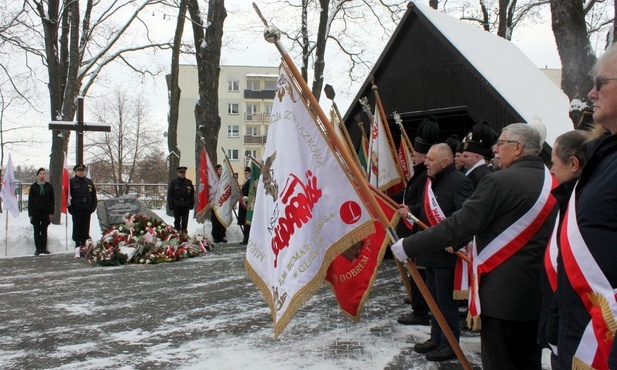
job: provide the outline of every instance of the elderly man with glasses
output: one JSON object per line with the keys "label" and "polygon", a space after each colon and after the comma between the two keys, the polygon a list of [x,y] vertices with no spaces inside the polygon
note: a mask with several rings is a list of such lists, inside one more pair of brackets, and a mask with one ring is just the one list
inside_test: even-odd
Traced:
{"label": "elderly man with glasses", "polygon": [[482,364],[484,370],[503,369],[541,370],[541,348],[536,342],[536,338],[541,302],[540,273],[543,266],[543,255],[551,233],[556,215],[555,200],[550,194],[553,183],[550,173],[538,156],[540,149],[540,134],[528,124],[507,125],[502,131],[494,151],[500,155],[504,169],[485,176],[472,196],[463,204],[462,208],[440,223],[424,231],[398,241],[391,249],[399,260],[444,249],[452,245],[459,245],[473,238],[473,278],[470,290],[470,313],[474,319],[474,326],[477,330],[481,322],[481,336]]}
{"label": "elderly man with glasses", "polygon": [[587,160],[573,194],[570,198],[559,237],[562,265],[558,268],[557,291],[560,320],[559,326],[558,353],[560,367],[564,369],[576,368],[617,369],[617,343],[614,339],[617,323],[617,186],[617,46],[613,43],[599,59],[593,69],[594,86],[587,96],[593,101],[593,119],[607,131],[604,135],[589,143]]}

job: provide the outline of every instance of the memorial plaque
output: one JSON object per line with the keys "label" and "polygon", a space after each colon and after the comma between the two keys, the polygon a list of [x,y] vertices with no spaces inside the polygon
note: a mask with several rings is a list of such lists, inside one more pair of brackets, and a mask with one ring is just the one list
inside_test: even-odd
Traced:
{"label": "memorial plaque", "polygon": [[149,209],[145,208],[137,198],[130,196],[122,196],[122,197],[99,201],[97,209],[97,214],[102,232],[107,231],[111,226],[124,225],[128,216],[141,213],[152,219],[163,220]]}

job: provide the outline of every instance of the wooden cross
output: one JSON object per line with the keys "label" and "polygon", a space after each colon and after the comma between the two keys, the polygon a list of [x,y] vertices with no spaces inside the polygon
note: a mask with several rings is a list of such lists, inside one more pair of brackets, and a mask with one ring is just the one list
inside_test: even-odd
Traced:
{"label": "wooden cross", "polygon": [[77,99],[77,107],[76,114],[77,122],[59,121],[51,121],[49,124],[49,130],[68,130],[76,132],[76,164],[83,164],[83,135],[85,131],[111,132],[111,125],[106,123],[86,123],[83,119],[83,105],[84,107],[83,97],[79,96]]}

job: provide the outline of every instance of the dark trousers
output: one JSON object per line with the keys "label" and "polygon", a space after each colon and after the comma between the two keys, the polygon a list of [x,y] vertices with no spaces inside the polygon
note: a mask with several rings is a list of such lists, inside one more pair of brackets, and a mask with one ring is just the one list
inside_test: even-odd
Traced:
{"label": "dark trousers", "polygon": [[212,229],[211,234],[214,240],[221,240],[225,238],[226,234],[226,229],[220,222],[214,213],[215,212],[212,212],[211,217]]}
{"label": "dark trousers", "polygon": [[46,211],[32,211],[31,214],[32,217],[31,222],[33,226],[34,232],[34,239],[35,243],[36,251],[42,252],[47,250],[47,233],[48,227],[50,223],[49,217],[49,213]]}
{"label": "dark trousers", "polygon": [[179,231],[187,232],[189,216],[189,207],[174,207],[173,213],[174,219],[174,228]]}
{"label": "dark trousers", "polygon": [[491,317],[481,314],[481,353],[483,370],[542,370],[541,359],[542,351],[537,342],[538,320],[524,321],[516,321],[504,320]]}
{"label": "dark trousers", "polygon": [[250,230],[251,226],[249,225],[243,225],[243,243],[248,243],[249,236],[250,234]]}
{"label": "dark trousers", "polygon": [[73,230],[72,237],[76,244],[76,246],[81,246],[85,244],[86,240],[91,238],[89,234],[91,212],[88,210],[73,210],[72,213]]}
{"label": "dark trousers", "polygon": [[[426,302],[413,278],[409,277],[412,297],[411,298],[411,306],[414,316],[424,316],[429,314],[429,308],[427,302]],[[424,268],[418,268],[418,271],[423,280],[426,281],[425,270]]]}
{"label": "dark trousers", "polygon": [[[436,268],[426,267],[426,282],[430,292],[436,302],[453,334],[458,342],[460,335],[458,308],[456,303],[453,298],[454,272],[454,267],[448,268]],[[439,343],[441,347],[450,346],[447,340],[435,318],[431,322],[431,340]]]}

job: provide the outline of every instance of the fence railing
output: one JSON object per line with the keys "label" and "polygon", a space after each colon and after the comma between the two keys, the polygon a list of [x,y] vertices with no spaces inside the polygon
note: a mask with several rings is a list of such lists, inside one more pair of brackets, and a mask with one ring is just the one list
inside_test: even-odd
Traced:
{"label": "fence railing", "polygon": [[[123,195],[130,195],[138,199],[146,207],[154,211],[164,209],[166,205],[167,184],[122,183],[95,183],[95,187],[97,191],[97,198],[101,200],[114,198]],[[16,183],[16,190],[20,212],[27,211],[28,194],[31,184],[21,183]],[[56,197],[60,196],[60,191],[54,188]]]}

